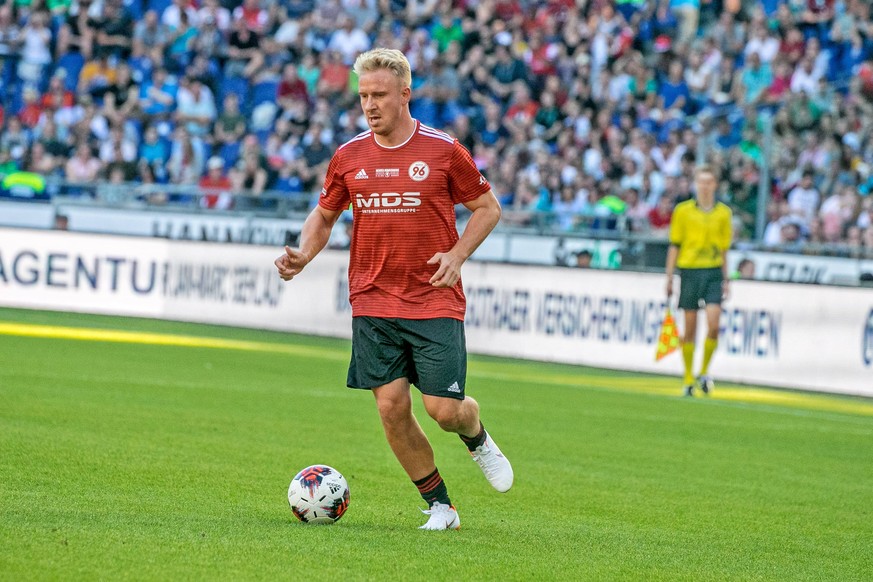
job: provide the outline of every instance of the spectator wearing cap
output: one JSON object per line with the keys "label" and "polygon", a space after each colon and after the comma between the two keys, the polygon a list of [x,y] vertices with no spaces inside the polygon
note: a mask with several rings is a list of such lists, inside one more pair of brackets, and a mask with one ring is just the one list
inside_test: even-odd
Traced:
{"label": "spectator wearing cap", "polygon": [[232,207],[233,199],[231,192],[233,187],[230,178],[224,173],[224,162],[222,158],[214,156],[208,160],[206,174],[200,178],[199,185],[204,194],[200,199],[200,205],[203,208],[218,209],[228,209]]}

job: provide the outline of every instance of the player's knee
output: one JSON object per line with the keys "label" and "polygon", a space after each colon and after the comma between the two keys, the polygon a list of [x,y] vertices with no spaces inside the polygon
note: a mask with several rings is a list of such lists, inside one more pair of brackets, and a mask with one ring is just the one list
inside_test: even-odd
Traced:
{"label": "player's knee", "polygon": [[405,399],[393,398],[381,398],[377,400],[377,408],[383,423],[391,425],[400,425],[413,419],[409,403]]}
{"label": "player's knee", "polygon": [[433,410],[429,410],[430,416],[435,420],[442,430],[449,432],[456,432],[462,425],[462,416],[460,406],[446,405],[437,408]]}

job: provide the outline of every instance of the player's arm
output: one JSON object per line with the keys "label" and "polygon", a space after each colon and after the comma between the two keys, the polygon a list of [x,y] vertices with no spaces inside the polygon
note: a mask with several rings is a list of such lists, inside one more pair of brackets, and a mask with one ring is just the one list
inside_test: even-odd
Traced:
{"label": "player's arm", "polygon": [[306,219],[302,228],[300,239],[300,247],[296,249],[285,245],[285,253],[274,261],[280,276],[283,280],[288,281],[301,272],[306,265],[325,247],[329,239],[331,231],[344,209],[332,210],[317,205]]}
{"label": "player's arm", "polygon": [[728,270],[728,251],[731,245],[733,235],[732,232],[732,213],[728,210],[721,229],[721,245],[722,249],[721,254],[722,261],[721,266],[723,279],[722,288],[722,295],[723,299],[727,299],[730,293],[729,289],[730,285],[730,278]]}
{"label": "player's arm", "polygon": [[676,265],[679,252],[679,246],[671,242],[668,248],[665,268],[667,277],[666,286],[666,294],[669,300],[673,293],[673,284]]}
{"label": "player's arm", "polygon": [[666,286],[666,294],[668,298],[672,297],[674,276],[677,263],[682,236],[682,218],[681,211],[674,210],[670,223],[669,240],[670,243],[668,248],[665,269],[667,277]]}
{"label": "player's arm", "polygon": [[497,224],[501,215],[500,204],[490,189],[489,191],[470,201],[463,204],[472,214],[456,244],[447,252],[438,252],[429,260],[427,264],[439,264],[438,269],[430,279],[430,283],[435,287],[452,287],[459,281],[463,264],[480,245]]}

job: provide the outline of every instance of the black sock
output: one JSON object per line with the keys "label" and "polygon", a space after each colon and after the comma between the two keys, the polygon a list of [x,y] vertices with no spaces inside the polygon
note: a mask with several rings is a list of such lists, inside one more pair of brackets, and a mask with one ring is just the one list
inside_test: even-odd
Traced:
{"label": "black sock", "polygon": [[447,491],[446,485],[436,468],[433,472],[422,479],[413,481],[422,497],[431,507],[436,502],[451,506],[451,503]]}
{"label": "black sock", "polygon": [[486,437],[486,433],[483,425],[480,420],[479,433],[475,436],[471,437],[467,437],[463,435],[459,434],[459,436],[466,445],[469,450],[473,451],[484,443]]}

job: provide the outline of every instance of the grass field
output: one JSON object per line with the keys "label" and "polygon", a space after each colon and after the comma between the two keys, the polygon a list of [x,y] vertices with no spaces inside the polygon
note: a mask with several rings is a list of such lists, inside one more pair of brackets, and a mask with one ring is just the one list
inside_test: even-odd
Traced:
{"label": "grass field", "polygon": [[[443,433],[416,408],[463,521],[460,532],[421,532],[421,501],[386,445],[370,394],[344,389],[348,342],[285,334],[144,320],[0,309],[0,578],[7,580],[56,579],[279,579],[506,580],[647,579],[722,580],[870,580],[873,576],[873,401],[722,385],[711,399],[678,398],[677,379],[490,358],[471,358],[468,392],[483,404],[483,419],[515,467],[516,485],[505,496],[492,491],[456,436]],[[307,526],[294,521],[285,497],[289,481],[300,468],[315,463],[331,464],[347,476],[352,493],[350,510],[335,526]]]}

